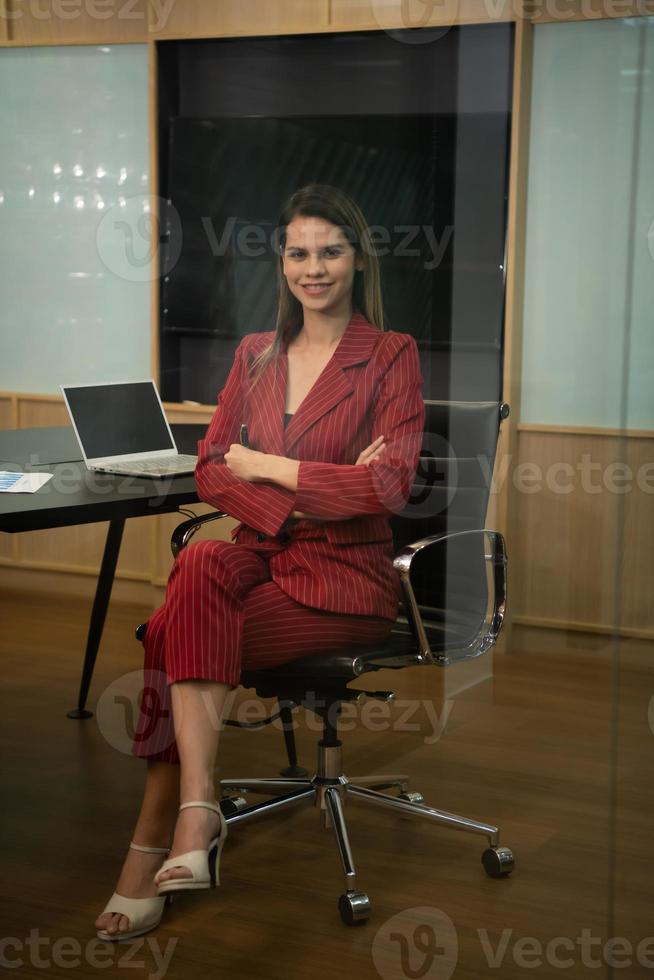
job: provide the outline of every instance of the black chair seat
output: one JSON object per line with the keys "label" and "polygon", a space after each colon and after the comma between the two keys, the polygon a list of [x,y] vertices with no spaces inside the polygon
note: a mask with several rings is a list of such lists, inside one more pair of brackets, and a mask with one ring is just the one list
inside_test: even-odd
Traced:
{"label": "black chair seat", "polygon": [[[241,676],[241,686],[256,688],[260,693],[264,688],[272,693],[261,696],[272,696],[289,687],[340,686],[367,672],[383,669],[398,669],[422,663],[417,644],[409,626],[398,622],[386,639],[373,645],[353,648],[348,653],[341,650],[320,654],[308,655],[277,667],[253,671],[244,671]],[[427,632],[432,652],[452,647],[465,648],[477,634],[479,623],[478,619],[462,618],[456,620],[448,613],[446,630],[438,615],[439,611],[434,611],[431,629],[427,623]]]}
{"label": "black chair seat", "polygon": [[320,654],[308,655],[277,667],[254,671],[244,671],[241,676],[241,684],[246,687],[259,687],[264,683],[276,684],[279,689],[286,681],[301,684],[326,683],[330,685],[334,682],[342,684],[355,678],[367,670],[379,669],[377,662],[384,661],[384,667],[404,667],[417,660],[416,642],[412,634],[393,631],[388,638],[370,647],[361,646],[347,653],[341,650]]}

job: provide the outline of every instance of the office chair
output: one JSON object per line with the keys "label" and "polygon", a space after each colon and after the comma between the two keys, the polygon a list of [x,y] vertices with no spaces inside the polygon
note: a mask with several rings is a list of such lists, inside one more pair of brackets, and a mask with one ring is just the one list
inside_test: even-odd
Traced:
{"label": "office chair", "polygon": [[[391,518],[395,552],[394,566],[400,578],[403,598],[396,624],[382,643],[302,658],[276,668],[242,672],[241,683],[263,698],[276,697],[280,711],[259,723],[225,722],[240,727],[258,727],[281,717],[290,764],[282,778],[221,779],[221,806],[230,826],[269,813],[280,813],[303,803],[313,803],[320,809],[323,826],[334,829],[345,878],[345,891],[338,900],[340,916],[347,925],[360,925],[368,920],[372,908],[368,896],[358,888],[343,806],[347,800],[384,807],[399,815],[425,818],[435,823],[485,836],[489,844],[482,854],[482,864],[489,877],[507,877],[515,867],[511,849],[500,844],[497,826],[427,806],[419,793],[409,792],[406,775],[372,775],[349,780],[343,770],[338,718],[342,704],[366,696],[389,701],[393,692],[353,690],[346,685],[354,679],[381,669],[398,669],[418,665],[446,666],[457,660],[479,657],[494,645],[502,626],[506,601],[506,554],[503,536],[484,527],[500,422],[509,415],[509,406],[492,402],[458,402],[426,401],[425,437],[412,494],[404,512]],[[290,711],[299,705],[314,712],[323,722],[316,773],[312,778],[298,766]],[[183,523],[172,533],[172,554],[177,555],[203,523],[228,516],[219,511]],[[271,796],[262,802],[250,803],[241,795],[250,792]],[[396,788],[397,796],[381,791]]]}

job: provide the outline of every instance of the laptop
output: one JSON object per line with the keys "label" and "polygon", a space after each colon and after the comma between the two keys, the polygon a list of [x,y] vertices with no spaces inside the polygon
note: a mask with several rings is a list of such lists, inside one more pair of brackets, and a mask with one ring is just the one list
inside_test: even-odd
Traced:
{"label": "laptop", "polygon": [[85,463],[90,470],[125,475],[159,477],[193,474],[197,461],[197,456],[179,454],[154,381],[150,379],[145,381],[60,386]]}

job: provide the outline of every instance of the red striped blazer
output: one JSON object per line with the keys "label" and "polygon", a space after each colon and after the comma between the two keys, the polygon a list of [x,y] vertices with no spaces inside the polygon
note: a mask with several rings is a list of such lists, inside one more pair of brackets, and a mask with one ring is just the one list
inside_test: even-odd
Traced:
{"label": "red striped blazer", "polygon": [[[242,522],[231,533],[238,543],[265,549],[264,541],[285,542],[287,546],[270,558],[270,575],[283,591],[304,605],[336,612],[396,618],[400,593],[398,576],[392,566],[393,550],[389,516],[402,510],[407,502],[418,463],[425,417],[419,356],[415,340],[408,334],[378,329],[355,312],[329,362],[285,428],[284,423],[288,362],[286,351],[268,365],[249,397],[245,391],[251,361],[275,337],[272,332],[249,334],[241,342],[205,438],[199,444],[199,458],[195,476],[200,498]],[[251,449],[300,460],[296,493],[271,482],[250,482],[234,475],[224,462],[224,453],[239,440],[240,423],[247,423]],[[361,451],[382,433],[387,444],[380,457],[368,465],[354,465]],[[317,517],[339,518],[326,521],[290,518],[293,509]]]}

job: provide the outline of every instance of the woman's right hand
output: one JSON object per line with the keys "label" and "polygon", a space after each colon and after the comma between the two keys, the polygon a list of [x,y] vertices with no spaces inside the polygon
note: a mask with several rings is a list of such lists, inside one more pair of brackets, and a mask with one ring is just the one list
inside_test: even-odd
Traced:
{"label": "woman's right hand", "polygon": [[385,447],[384,436],[380,436],[361,452],[357,460],[355,465],[367,465],[379,456]]}

